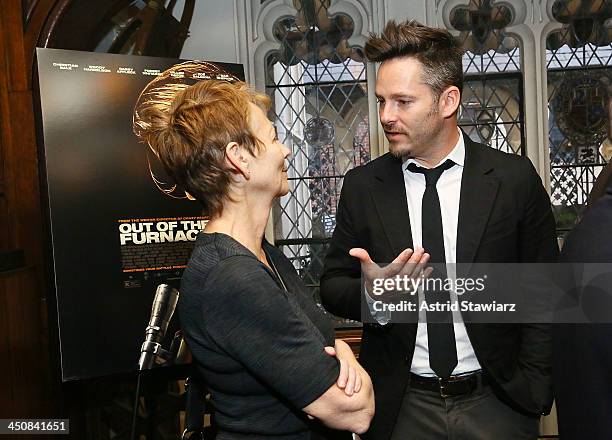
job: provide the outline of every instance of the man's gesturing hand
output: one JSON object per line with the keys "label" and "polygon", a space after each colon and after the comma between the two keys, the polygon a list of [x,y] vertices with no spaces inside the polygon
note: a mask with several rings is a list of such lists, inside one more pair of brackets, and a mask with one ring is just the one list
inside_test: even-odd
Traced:
{"label": "man's gesturing hand", "polygon": [[364,276],[366,289],[369,295],[372,295],[374,291],[374,279],[382,279],[391,278],[397,275],[413,278],[421,276],[428,276],[431,271],[431,268],[424,269],[430,257],[422,248],[418,248],[414,251],[408,248],[403,251],[389,264],[382,268],[377,264],[372,261],[367,251],[361,248],[352,248],[349,252],[350,255],[360,260],[361,266],[361,270]]}

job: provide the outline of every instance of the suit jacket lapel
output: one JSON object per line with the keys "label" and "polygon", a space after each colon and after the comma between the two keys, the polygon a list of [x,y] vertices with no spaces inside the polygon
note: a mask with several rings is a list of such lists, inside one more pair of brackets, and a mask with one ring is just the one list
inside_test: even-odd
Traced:
{"label": "suit jacket lapel", "polygon": [[402,251],[408,247],[412,248],[412,239],[410,222],[404,179],[401,165],[401,161],[389,155],[385,158],[385,162],[378,169],[374,176],[374,184],[372,188],[372,194],[375,206],[381,222],[383,226],[384,232],[389,243],[389,247],[392,251],[391,260],[383,263],[389,263]]}
{"label": "suit jacket lapel", "polygon": [[481,147],[470,140],[468,136],[464,134],[466,153],[460,193],[460,202],[458,220],[457,243],[457,263],[469,263],[473,262],[490,214],[499,186],[499,180],[490,174],[493,168],[483,160]]}

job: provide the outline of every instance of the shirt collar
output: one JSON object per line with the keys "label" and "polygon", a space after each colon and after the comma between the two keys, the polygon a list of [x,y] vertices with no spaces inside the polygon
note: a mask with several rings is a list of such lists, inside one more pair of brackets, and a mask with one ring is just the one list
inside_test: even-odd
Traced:
{"label": "shirt collar", "polygon": [[[459,136],[457,142],[449,154],[445,157],[437,164],[434,167],[439,165],[450,159],[456,164],[462,167],[464,166],[465,158],[465,147],[464,134],[458,127],[457,129],[459,132]],[[416,163],[420,166],[413,158],[409,158],[403,161],[402,169],[405,170],[410,163]]]}

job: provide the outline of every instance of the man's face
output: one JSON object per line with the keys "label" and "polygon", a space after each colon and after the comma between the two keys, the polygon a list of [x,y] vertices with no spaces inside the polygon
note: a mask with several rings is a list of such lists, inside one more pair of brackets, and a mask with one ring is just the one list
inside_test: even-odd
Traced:
{"label": "man's face", "polygon": [[412,157],[418,158],[427,156],[427,151],[432,147],[436,147],[435,143],[438,135],[442,129],[444,119],[439,113],[438,104],[429,85],[423,83],[422,70],[422,65],[418,60],[408,57],[400,57],[387,60],[382,63],[378,72],[375,91],[379,105],[379,118],[389,143],[390,153],[399,158]]}

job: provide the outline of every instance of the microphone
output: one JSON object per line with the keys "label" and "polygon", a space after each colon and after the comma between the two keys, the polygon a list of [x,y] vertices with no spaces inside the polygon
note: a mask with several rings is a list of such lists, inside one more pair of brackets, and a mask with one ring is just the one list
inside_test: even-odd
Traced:
{"label": "microphone", "polygon": [[156,356],[162,351],[161,342],[167,330],[168,326],[173,314],[178,300],[179,292],[172,287],[166,284],[160,284],[157,289],[153,303],[152,310],[149,322],[145,332],[145,340],[142,345],[138,366],[139,371],[151,369]]}

